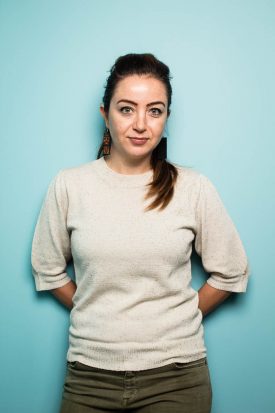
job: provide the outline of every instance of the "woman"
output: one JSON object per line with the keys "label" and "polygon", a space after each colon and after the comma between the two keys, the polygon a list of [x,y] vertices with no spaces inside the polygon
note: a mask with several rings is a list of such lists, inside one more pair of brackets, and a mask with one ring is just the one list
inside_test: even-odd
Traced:
{"label": "woman", "polygon": [[[248,264],[245,252],[237,231],[214,186],[207,177],[192,169],[168,162],[166,158],[166,139],[163,134],[170,110],[172,92],[168,67],[150,54],[128,54],[117,59],[110,72],[100,110],[106,125],[106,129],[97,159],[79,166],[61,170],[51,182],[38,219],[32,244],[32,264],[37,290],[50,290],[58,300],[71,309],[69,344],[67,356],[67,371],[60,413],[83,413],[127,410],[138,413],[205,413],[211,411],[212,391],[203,334],[202,318],[234,292],[245,292],[248,278]],[[193,243],[202,260],[203,268],[211,274],[199,292],[192,290],[190,257]],[[74,262],[76,283],[66,274],[66,265],[72,257]]]}

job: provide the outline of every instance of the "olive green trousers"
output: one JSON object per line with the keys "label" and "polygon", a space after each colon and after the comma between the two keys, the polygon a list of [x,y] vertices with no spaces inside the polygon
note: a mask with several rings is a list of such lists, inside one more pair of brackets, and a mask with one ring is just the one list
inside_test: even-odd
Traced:
{"label": "olive green trousers", "polygon": [[60,413],[89,413],[120,412],[143,413],[210,413],[212,401],[212,390],[207,358],[202,359],[187,363],[172,363],[158,368],[136,371],[114,371],[88,366],[77,361],[73,362],[67,362],[67,367]]}

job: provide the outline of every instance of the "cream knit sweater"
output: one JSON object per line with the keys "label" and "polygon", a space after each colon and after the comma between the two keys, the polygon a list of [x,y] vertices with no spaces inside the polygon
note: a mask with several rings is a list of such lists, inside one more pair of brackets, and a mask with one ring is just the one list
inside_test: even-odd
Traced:
{"label": "cream knit sweater", "polygon": [[70,314],[69,344],[67,361],[77,360],[88,365],[111,370],[142,370],[161,366],[174,362],[188,362],[206,356],[201,312],[198,308],[198,293],[191,286],[191,268],[190,257],[193,245],[202,259],[203,268],[211,275],[206,281],[215,288],[235,292],[245,292],[249,274],[247,257],[237,231],[221,200],[216,189],[207,177],[192,169],[175,164],[179,173],[173,199],[163,211],[153,210],[144,213],[143,208],[151,202],[152,198],[144,202],[143,197],[147,189],[145,185],[152,177],[152,171],[136,175],[126,175],[118,173],[111,169],[103,157],[79,166],[60,170],[49,185],[36,225],[32,247],[32,268],[37,290],[48,290],[63,286],[71,280],[66,271],[67,262],[72,258],[75,270],[77,289],[73,298],[74,306]]}

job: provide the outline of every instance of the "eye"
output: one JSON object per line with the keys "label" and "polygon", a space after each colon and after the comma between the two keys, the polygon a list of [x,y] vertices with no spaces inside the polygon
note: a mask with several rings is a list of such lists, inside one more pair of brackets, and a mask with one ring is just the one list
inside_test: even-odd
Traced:
{"label": "eye", "polygon": [[151,111],[153,115],[154,116],[158,116],[162,114],[162,111],[158,108],[152,108]]}
{"label": "eye", "polygon": [[133,109],[131,107],[127,106],[123,107],[121,107],[120,110],[121,112],[126,114],[131,113],[129,112]]}

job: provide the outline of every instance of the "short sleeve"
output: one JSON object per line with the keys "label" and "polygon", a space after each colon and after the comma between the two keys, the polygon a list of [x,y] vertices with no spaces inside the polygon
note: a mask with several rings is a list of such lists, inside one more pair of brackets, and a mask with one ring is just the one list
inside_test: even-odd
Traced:
{"label": "short sleeve", "polygon": [[196,232],[194,245],[196,252],[201,256],[203,268],[211,275],[206,282],[213,287],[222,290],[234,292],[245,292],[247,287],[249,272],[248,260],[243,245],[236,228],[224,206],[222,201],[216,189],[210,180],[205,176],[200,173],[200,190],[197,204],[196,215]]}
{"label": "short sleeve", "polygon": [[67,220],[68,200],[62,169],[53,179],[50,183],[37,220],[32,243],[31,260],[33,274],[37,291],[54,289],[62,286],[68,283],[71,279],[66,272],[67,262],[71,259],[70,236],[66,224]]}

